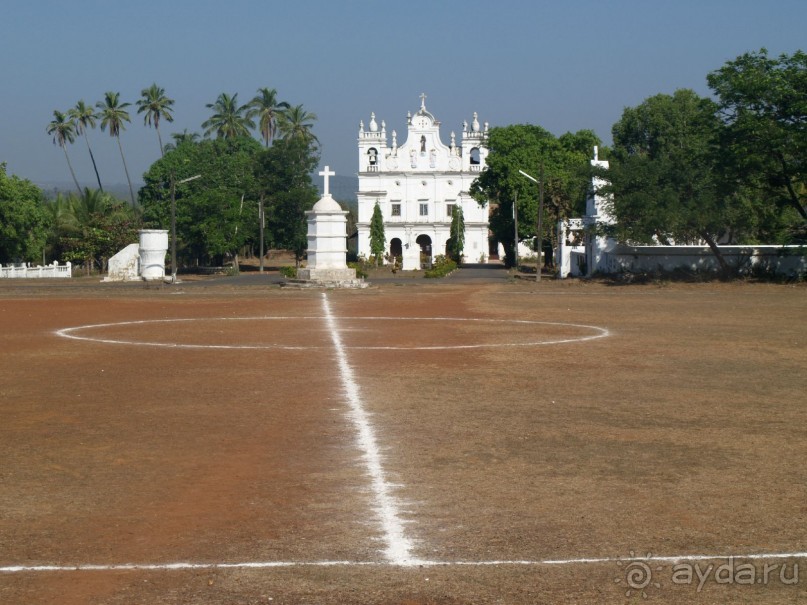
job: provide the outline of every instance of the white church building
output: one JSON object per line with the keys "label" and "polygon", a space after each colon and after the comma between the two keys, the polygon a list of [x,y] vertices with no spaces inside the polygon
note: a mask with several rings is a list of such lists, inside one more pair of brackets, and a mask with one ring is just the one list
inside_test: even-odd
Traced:
{"label": "white church building", "polygon": [[445,254],[454,207],[458,205],[462,208],[465,226],[464,256],[467,262],[478,262],[489,255],[488,206],[481,206],[468,194],[471,184],[485,167],[488,124],[481,128],[475,112],[470,124],[464,121],[460,142],[451,131],[449,145],[444,144],[440,136],[440,122],[426,109],[426,94],[422,94],[420,108],[415,114],[407,113],[407,140],[399,146],[396,130],[392,131],[390,144],[384,120],[379,125],[373,112],[367,128],[360,122],[358,140],[359,162],[358,221],[357,226],[358,254],[370,258],[370,223],[376,203],[380,206],[384,221],[387,254],[391,257],[402,257],[404,270],[417,269],[430,262],[437,255]]}

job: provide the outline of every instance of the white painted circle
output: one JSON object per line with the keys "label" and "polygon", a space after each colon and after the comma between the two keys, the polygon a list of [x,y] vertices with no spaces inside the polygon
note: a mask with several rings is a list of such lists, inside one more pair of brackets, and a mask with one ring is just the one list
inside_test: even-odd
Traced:
{"label": "white painted circle", "polygon": [[[351,322],[440,322],[445,323],[458,322],[519,327],[539,326],[565,327],[575,331],[584,331],[581,335],[556,338],[531,338],[523,342],[477,343],[448,345],[428,343],[414,346],[381,346],[345,345],[344,349],[359,350],[383,350],[398,351],[476,349],[516,347],[528,347],[583,342],[606,337],[611,334],[606,328],[582,324],[530,320],[440,317],[377,317],[343,316],[338,318],[341,332],[351,332],[343,324]],[[139,340],[135,338],[113,338],[86,333],[110,328],[132,327],[162,324],[183,324],[195,322],[204,322],[208,324],[215,322],[249,321],[257,322],[270,321],[323,321],[321,316],[259,316],[247,317],[186,318],[147,320],[94,324],[64,328],[55,332],[57,336],[77,340],[121,345],[187,349],[261,350],[266,349],[295,350],[311,350],[332,348],[327,345],[292,345],[277,343],[236,344],[190,343],[149,340]]]}

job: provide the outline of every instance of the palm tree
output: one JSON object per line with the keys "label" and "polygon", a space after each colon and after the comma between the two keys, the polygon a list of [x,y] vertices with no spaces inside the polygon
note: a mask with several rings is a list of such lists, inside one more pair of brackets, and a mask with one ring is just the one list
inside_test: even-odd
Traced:
{"label": "palm tree", "polygon": [[170,151],[177,148],[180,145],[186,142],[197,143],[201,136],[195,132],[191,133],[185,128],[182,133],[173,133],[170,135],[174,141],[174,143],[169,143],[165,145],[165,150]]}
{"label": "palm tree", "polygon": [[61,240],[65,235],[76,231],[76,221],[71,209],[71,199],[75,197],[74,195],[66,197],[59,192],[55,198],[45,203],[44,208],[49,218],[50,228],[46,246],[47,253],[50,258],[61,258]]}
{"label": "palm tree", "polygon": [[87,131],[87,127],[95,128],[97,116],[91,107],[87,106],[83,100],[79,100],[76,105],[68,111],[68,116],[75,122],[77,134],[84,136],[95,172],[98,184],[100,190],[103,191],[96,163],[89,142]]}
{"label": "palm tree", "polygon": [[275,89],[261,88],[258,93],[250,102],[247,117],[252,118],[259,118],[258,123],[259,129],[267,148],[276,133],[278,117],[282,111],[290,107],[287,102],[277,102],[277,92]]}
{"label": "palm tree", "polygon": [[288,139],[301,138],[307,142],[318,141],[317,137],[310,131],[313,127],[313,122],[317,120],[316,114],[304,110],[302,104],[285,109],[280,115],[278,122],[278,128],[283,138]]}
{"label": "palm tree", "polygon": [[101,120],[101,130],[109,129],[109,134],[117,139],[118,144],[130,192],[131,199],[133,207],[136,204],[131,181],[129,175],[120,139],[120,132],[125,129],[124,124],[130,122],[130,118],[126,109],[131,103],[119,103],[119,92],[105,92],[104,101],[99,102],[95,105],[100,111],[98,116]]}
{"label": "palm tree", "polygon": [[57,110],[53,110],[54,120],[50,122],[46,130],[48,135],[53,135],[53,142],[63,149],[71,175],[73,179],[79,194],[81,193],[81,188],[78,182],[67,152],[66,144],[74,142],[76,133],[74,121],[65,114]]}
{"label": "palm tree", "polygon": [[237,92],[231,96],[222,92],[214,103],[205,106],[214,111],[213,116],[202,124],[205,136],[215,133],[217,138],[235,138],[241,136],[249,136],[249,130],[255,128],[255,123],[244,113],[249,109],[248,105],[237,106]]}
{"label": "palm tree", "polygon": [[144,88],[141,92],[142,97],[136,104],[138,108],[137,114],[145,112],[144,119],[144,124],[148,126],[153,124],[157,133],[161,152],[161,157],[164,156],[164,150],[159,129],[159,124],[162,119],[168,122],[173,122],[172,107],[174,100],[169,98],[165,95],[165,90],[154,83],[148,88]]}

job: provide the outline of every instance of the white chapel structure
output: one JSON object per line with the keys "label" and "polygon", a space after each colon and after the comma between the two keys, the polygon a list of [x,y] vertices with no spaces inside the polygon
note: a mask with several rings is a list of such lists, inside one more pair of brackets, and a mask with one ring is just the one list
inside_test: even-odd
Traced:
{"label": "white chapel structure", "polygon": [[384,220],[387,255],[401,258],[403,270],[419,269],[438,255],[445,254],[454,207],[458,205],[462,208],[465,226],[464,256],[468,262],[478,262],[489,255],[488,207],[479,205],[469,194],[471,184],[485,167],[488,124],[481,128],[475,112],[470,124],[464,121],[460,142],[451,131],[449,145],[444,144],[440,136],[440,122],[426,109],[426,95],[422,93],[420,109],[414,114],[407,113],[407,140],[399,146],[396,130],[392,131],[390,144],[384,120],[379,125],[373,112],[368,127],[360,123],[358,139],[359,163],[358,222],[358,255],[370,256],[370,221],[377,202],[380,207]]}

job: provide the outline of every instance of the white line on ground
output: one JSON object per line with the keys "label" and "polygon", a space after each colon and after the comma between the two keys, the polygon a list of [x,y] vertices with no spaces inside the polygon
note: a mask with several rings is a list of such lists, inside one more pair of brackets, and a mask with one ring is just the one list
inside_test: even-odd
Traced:
{"label": "white line on ground", "polygon": [[[200,321],[210,322],[221,321],[317,320],[322,318],[315,316],[261,316],[257,317],[234,317],[188,318],[130,321],[113,323],[93,324],[65,328],[55,331],[56,336],[77,340],[110,344],[186,349],[250,350],[263,349],[294,350],[316,350],[324,347],[305,345],[255,344],[253,345],[243,344],[224,345],[220,344],[190,344],[174,342],[157,342],[117,339],[80,335],[79,332],[93,329],[163,323],[178,323]],[[406,351],[498,348],[513,347],[525,347],[584,342],[610,336],[610,330],[597,326],[561,322],[509,319],[439,317],[376,317],[344,316],[341,320],[381,321],[388,322],[394,321],[449,322],[468,322],[485,323],[559,326],[593,331],[593,334],[566,338],[520,342],[486,343],[459,345],[385,346],[345,346],[344,349]]]}
{"label": "white line on ground", "polygon": [[409,567],[413,566],[424,567],[525,566],[547,566],[605,564],[636,561],[668,563],[733,559],[740,560],[762,560],[807,559],[807,551],[786,553],[713,554],[638,557],[607,557],[531,560],[448,561],[418,560],[411,559],[404,561],[272,561],[219,563],[202,563],[182,562],[155,564],[122,564],[34,565],[30,566],[18,565],[0,567],[0,573],[68,572],[73,571],[171,571],[194,570],[257,569],[302,567]]}
{"label": "white line on ground", "polygon": [[362,402],[359,387],[355,381],[339,331],[336,318],[332,314],[327,294],[322,293],[322,303],[324,316],[331,338],[338,362],[340,377],[350,409],[349,416],[356,429],[359,446],[362,451],[376,501],[376,507],[383,530],[386,543],[385,555],[389,562],[398,565],[416,565],[420,562],[411,555],[412,544],[405,534],[403,521],[400,516],[398,502],[392,494],[390,485],[386,479],[381,460],[381,456],[372,424]]}

